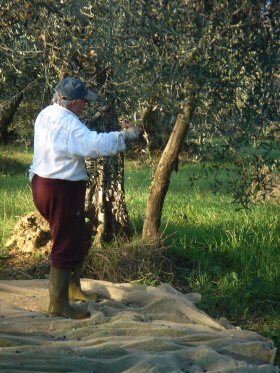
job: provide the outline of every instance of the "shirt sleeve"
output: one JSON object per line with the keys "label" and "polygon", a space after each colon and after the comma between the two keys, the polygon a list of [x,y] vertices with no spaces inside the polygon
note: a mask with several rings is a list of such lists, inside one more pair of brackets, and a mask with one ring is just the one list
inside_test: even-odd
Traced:
{"label": "shirt sleeve", "polygon": [[126,147],[125,138],[125,134],[121,132],[98,133],[94,131],[89,130],[84,124],[80,122],[69,134],[68,143],[68,156],[73,157],[77,156],[80,157],[84,157],[97,158],[103,156],[112,156],[124,151],[125,151]]}

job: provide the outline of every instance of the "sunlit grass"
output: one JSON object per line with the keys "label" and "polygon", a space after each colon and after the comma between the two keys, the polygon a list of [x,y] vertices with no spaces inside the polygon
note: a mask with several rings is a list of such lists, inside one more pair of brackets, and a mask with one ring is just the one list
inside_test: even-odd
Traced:
{"label": "sunlit grass", "polygon": [[11,234],[13,228],[20,216],[24,215],[34,209],[31,194],[30,184],[28,178],[28,168],[32,157],[30,152],[25,152],[22,148],[10,147],[1,147],[0,150],[0,225],[0,256],[5,254],[5,244]]}

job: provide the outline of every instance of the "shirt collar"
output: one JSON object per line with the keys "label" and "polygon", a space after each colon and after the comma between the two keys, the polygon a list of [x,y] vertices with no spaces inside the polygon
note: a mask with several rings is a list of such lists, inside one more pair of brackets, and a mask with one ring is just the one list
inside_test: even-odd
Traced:
{"label": "shirt collar", "polygon": [[64,111],[72,115],[78,119],[80,120],[78,116],[70,110],[56,103],[51,104],[57,109],[62,110],[60,111]]}

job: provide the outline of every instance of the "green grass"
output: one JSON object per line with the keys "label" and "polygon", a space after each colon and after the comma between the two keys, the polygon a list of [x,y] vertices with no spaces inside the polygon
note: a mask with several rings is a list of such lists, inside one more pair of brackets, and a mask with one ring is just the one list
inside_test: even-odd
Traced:
{"label": "green grass", "polygon": [[5,244],[9,237],[15,224],[18,220],[19,216],[23,215],[33,210],[34,208],[31,195],[30,185],[28,179],[28,169],[32,156],[30,152],[25,152],[22,148],[10,147],[1,147],[0,150],[0,228],[0,257],[3,257],[6,253]]}
{"label": "green grass", "polygon": [[[249,210],[237,210],[237,206],[232,203],[232,197],[226,184],[219,193],[213,194],[211,186],[213,176],[207,179],[203,177],[191,185],[189,177],[195,173],[199,175],[201,171],[199,164],[184,164],[178,174],[173,174],[169,190],[165,201],[162,219],[162,227],[168,242],[172,247],[171,255],[185,260],[191,264],[183,273],[181,281],[185,281],[192,289],[206,294],[205,298],[217,314],[221,308],[221,314],[225,306],[231,306],[228,299],[230,293],[235,304],[230,311],[232,318],[237,318],[248,311],[254,302],[266,302],[270,304],[280,302],[279,282],[280,278],[280,237],[279,206],[268,203],[254,206]],[[128,196],[127,201],[132,220],[137,223],[136,228],[141,227],[151,173],[143,170],[132,170],[127,172],[126,188]],[[220,175],[221,179],[226,175]]]}
{"label": "green grass", "polygon": [[[258,331],[273,339],[278,346],[280,345],[280,218],[280,208],[276,204],[268,203],[255,205],[249,210],[238,209],[237,205],[232,203],[232,191],[227,178],[227,172],[222,168],[206,177],[201,165],[189,163],[181,166],[178,174],[173,173],[168,193],[165,200],[161,228],[166,238],[166,244],[172,246],[168,254],[182,265],[177,274],[181,283],[202,294],[201,308],[214,317],[226,317],[233,323]],[[131,217],[138,230],[141,226],[152,173],[150,169],[132,169],[128,168],[126,175],[127,202]],[[220,191],[213,193],[214,178],[217,177],[223,182]],[[199,180],[192,182],[193,176],[197,176]]]}
{"label": "green grass", "polygon": [[[269,202],[253,206],[250,210],[238,210],[236,205],[232,203],[232,187],[227,179],[227,173],[223,167],[207,175],[199,163],[186,163],[180,166],[178,173],[173,173],[169,189],[164,205],[161,229],[164,233],[166,245],[170,247],[168,254],[177,264],[176,280],[192,290],[202,294],[201,308],[214,317],[225,317],[234,323],[259,332],[273,339],[278,347],[280,346],[280,292],[279,288],[280,278],[280,209],[278,205]],[[1,147],[0,152],[0,244],[2,248],[19,216],[34,210],[27,174],[28,167],[31,161],[31,153],[20,149]],[[135,228],[136,234],[141,232],[153,169],[127,159],[126,164],[126,199],[131,220]],[[222,181],[221,188],[213,193],[214,178]],[[0,250],[0,256],[5,254],[5,250]]]}

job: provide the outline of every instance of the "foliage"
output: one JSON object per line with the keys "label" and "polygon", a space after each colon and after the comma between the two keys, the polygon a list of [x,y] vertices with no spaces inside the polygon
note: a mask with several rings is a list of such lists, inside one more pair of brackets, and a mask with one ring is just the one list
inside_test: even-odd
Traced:
{"label": "foliage", "polygon": [[[97,87],[106,90],[100,79],[106,80],[109,76],[107,97],[113,95],[120,113],[138,116],[151,106],[160,112],[160,120],[163,126],[170,126],[174,119],[186,94],[186,81],[191,75],[197,82],[197,129],[201,136],[217,131],[225,135],[229,130],[241,139],[246,132],[249,138],[252,130],[259,126],[264,133],[269,126],[277,120],[278,109],[277,52],[279,45],[276,29],[279,25],[278,8],[276,2],[241,0],[234,2],[175,1],[171,3],[164,1],[135,2],[89,1],[84,0],[63,2],[47,1],[21,2],[2,1],[0,10],[2,16],[1,41],[1,87],[7,99],[21,90],[26,90],[34,81],[42,103],[46,95],[51,92],[59,76],[64,73],[81,75]],[[103,75],[97,74],[97,69],[102,69]]]}
{"label": "foliage", "polygon": [[32,138],[32,125],[35,114],[49,100],[57,80],[65,74],[78,75],[99,91],[100,103],[113,103],[120,117],[129,115],[137,122],[142,122],[145,128],[148,147],[165,145],[172,126],[190,87],[185,84],[191,79],[196,98],[195,111],[190,137],[185,146],[193,149],[200,155],[210,150],[207,144],[212,144],[214,138],[219,137],[224,144],[224,154],[227,158],[233,150],[238,152],[241,143],[245,145],[260,140],[275,140],[279,126],[279,82],[278,61],[279,39],[279,6],[277,1],[253,0],[223,1],[188,1],[176,0],[172,2],[160,0],[130,2],[126,0],[118,1],[100,0],[59,1],[4,1],[0,5],[1,24],[0,83],[3,104],[23,91],[25,97],[9,130],[16,131],[21,142],[28,144]]}

